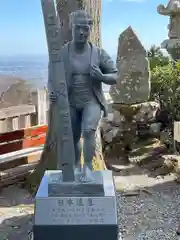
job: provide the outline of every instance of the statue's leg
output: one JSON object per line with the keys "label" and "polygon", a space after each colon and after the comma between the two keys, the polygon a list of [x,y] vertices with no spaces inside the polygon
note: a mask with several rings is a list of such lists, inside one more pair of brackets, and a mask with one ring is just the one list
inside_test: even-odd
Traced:
{"label": "statue's leg", "polygon": [[76,108],[70,107],[71,122],[72,126],[73,138],[74,142],[75,154],[76,161],[75,163],[75,167],[80,169],[81,165],[80,163],[81,153],[81,144],[80,140],[81,136],[81,124],[82,114],[80,110],[79,112]]}
{"label": "statue's leg", "polygon": [[95,102],[91,102],[84,108],[82,118],[82,123],[83,141],[83,146],[84,162],[87,167],[92,170],[92,161],[95,154],[96,143],[95,140],[95,135],[98,124],[101,117],[101,108],[99,104]]}

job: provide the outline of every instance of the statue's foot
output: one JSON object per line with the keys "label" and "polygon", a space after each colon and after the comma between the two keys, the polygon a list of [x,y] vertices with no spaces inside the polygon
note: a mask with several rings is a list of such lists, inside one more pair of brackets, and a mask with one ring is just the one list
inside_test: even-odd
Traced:
{"label": "statue's foot", "polygon": [[77,174],[82,172],[82,168],[81,165],[76,165],[75,168],[75,175],[77,172]]}
{"label": "statue's foot", "polygon": [[83,182],[94,182],[95,180],[92,175],[92,170],[90,170],[87,166],[83,166],[82,172],[81,179]]}

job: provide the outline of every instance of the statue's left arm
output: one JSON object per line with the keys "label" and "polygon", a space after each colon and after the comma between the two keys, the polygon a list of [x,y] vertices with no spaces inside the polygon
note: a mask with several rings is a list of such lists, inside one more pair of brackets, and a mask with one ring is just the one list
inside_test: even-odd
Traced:
{"label": "statue's left arm", "polygon": [[105,50],[101,49],[100,52],[100,68],[103,74],[102,82],[109,85],[113,85],[117,83],[117,72],[118,72],[116,67],[111,57],[107,54]]}

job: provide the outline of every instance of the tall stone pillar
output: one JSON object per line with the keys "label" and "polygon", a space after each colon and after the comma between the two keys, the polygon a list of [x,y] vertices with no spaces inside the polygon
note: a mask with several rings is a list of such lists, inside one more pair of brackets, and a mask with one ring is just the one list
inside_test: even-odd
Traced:
{"label": "tall stone pillar", "polygon": [[163,41],[163,42],[161,45],[161,47],[166,49],[171,56],[174,61],[175,61],[180,59],[180,1],[178,0],[169,0],[169,1],[166,7],[163,5],[162,4],[157,7],[157,9],[158,13],[165,16],[169,16],[169,20],[168,31],[169,29],[168,36],[169,38]]}
{"label": "tall stone pillar", "polygon": [[[114,149],[119,149],[119,155],[124,157],[125,161],[129,160],[129,154],[133,147],[133,145],[136,141],[136,134],[138,125],[136,120],[138,114],[143,106],[147,105],[146,102],[148,101],[150,94],[150,86],[151,88],[150,79],[149,62],[146,56],[146,51],[144,47],[131,27],[130,25],[127,29],[120,34],[118,44],[117,58],[116,63],[119,73],[116,85],[112,85],[109,92],[112,99],[112,107],[117,113],[118,111],[121,118],[121,124],[120,129],[121,129],[117,135],[117,144],[114,144]],[[146,120],[143,118],[142,122]]]}
{"label": "tall stone pillar", "polygon": [[72,36],[71,37],[71,32],[69,28],[69,13],[70,13],[78,9],[83,9],[87,11],[91,16],[93,19],[93,25],[91,34],[90,39],[90,41],[94,43],[98,46],[102,45],[101,44],[101,0],[56,0],[57,6],[57,10],[60,17],[62,31],[63,41],[65,43],[71,40]]}

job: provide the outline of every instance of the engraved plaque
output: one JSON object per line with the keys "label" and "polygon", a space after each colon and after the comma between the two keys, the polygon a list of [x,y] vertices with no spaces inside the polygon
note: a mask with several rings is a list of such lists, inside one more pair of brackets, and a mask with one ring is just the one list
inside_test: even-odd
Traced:
{"label": "engraved plaque", "polygon": [[117,224],[116,199],[112,173],[111,171],[107,171],[93,172],[96,179],[97,185],[102,185],[104,189],[104,193],[103,196],[94,196],[90,194],[87,196],[79,196],[75,195],[71,196],[64,194],[64,196],[49,196],[48,186],[51,184],[57,183],[57,180],[61,186],[61,184],[68,185],[68,183],[62,183],[62,171],[58,170],[50,170],[46,171],[36,195],[35,204],[35,225],[38,226],[69,225],[108,225],[106,224],[112,225]]}
{"label": "engraved plaque", "polygon": [[116,204],[115,197],[95,197],[91,198],[85,197],[80,198],[78,197],[70,197],[72,198],[64,197],[60,197],[62,198],[36,199],[35,218],[35,225],[92,225],[97,224],[101,225],[108,224],[117,224],[116,213]]}

